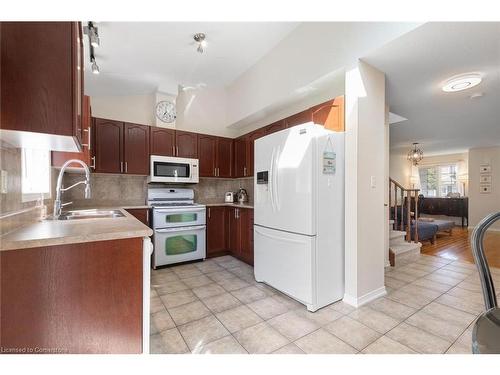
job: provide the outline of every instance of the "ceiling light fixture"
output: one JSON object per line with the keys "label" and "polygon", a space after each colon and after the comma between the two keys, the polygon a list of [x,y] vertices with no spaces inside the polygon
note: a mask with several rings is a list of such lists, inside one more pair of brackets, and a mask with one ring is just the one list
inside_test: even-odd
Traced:
{"label": "ceiling light fixture", "polygon": [[99,67],[96,62],[94,57],[93,56],[91,60],[92,62],[91,69],[93,74],[99,75],[98,74],[100,73],[99,68]]}
{"label": "ceiling light fixture", "polygon": [[417,145],[420,143],[413,143],[413,147],[408,153],[407,157],[409,161],[411,161],[414,166],[417,166],[419,162],[423,159],[423,151],[417,148]]}
{"label": "ceiling light fixture", "polygon": [[195,41],[196,42],[198,43],[197,52],[202,53],[204,52],[207,44],[206,39],[205,41],[206,35],[203,33],[196,33],[193,38]]}
{"label": "ceiling light fixture", "polygon": [[476,86],[481,83],[482,79],[481,75],[477,73],[468,73],[452,77],[446,81],[442,87],[443,92],[456,92],[471,88]]}
{"label": "ceiling light fixture", "polygon": [[100,46],[100,39],[98,33],[98,28],[94,26],[94,22],[89,21],[85,27],[83,28],[84,34],[88,35],[89,41],[89,54],[91,65],[91,69],[92,73],[98,75],[100,71],[99,67],[96,62],[94,48]]}

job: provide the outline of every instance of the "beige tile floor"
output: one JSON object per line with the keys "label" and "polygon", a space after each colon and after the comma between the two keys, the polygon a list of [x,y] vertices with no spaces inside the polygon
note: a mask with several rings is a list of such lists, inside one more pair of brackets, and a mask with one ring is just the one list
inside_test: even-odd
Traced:
{"label": "beige tile floor", "polygon": [[[476,317],[483,309],[481,288],[474,264],[421,255],[413,261],[395,268],[386,269],[387,295],[357,309],[339,302],[311,314],[304,306],[266,285],[257,283],[253,276],[253,268],[230,256],[226,256],[152,271],[151,286],[151,353],[259,353],[296,354],[311,353],[324,354],[345,353],[470,353],[472,327]],[[500,269],[492,269],[494,280],[500,286]]]}

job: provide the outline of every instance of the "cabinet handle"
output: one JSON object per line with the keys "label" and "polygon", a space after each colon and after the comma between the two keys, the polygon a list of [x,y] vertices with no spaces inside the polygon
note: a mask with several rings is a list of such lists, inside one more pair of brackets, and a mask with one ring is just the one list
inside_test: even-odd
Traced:
{"label": "cabinet handle", "polygon": [[146,221],[149,225],[149,208],[146,212]]}
{"label": "cabinet handle", "polygon": [[128,173],[128,162],[125,162],[125,173]]}
{"label": "cabinet handle", "polygon": [[81,145],[87,147],[90,152],[91,148],[91,129],[90,127],[87,129],[83,129],[83,131],[88,133],[88,142]]}
{"label": "cabinet handle", "polygon": [[96,166],[96,157],[94,156],[91,157],[92,163],[90,167],[91,168],[95,170]]}
{"label": "cabinet handle", "polygon": [[175,146],[172,146],[172,155],[175,156]]}
{"label": "cabinet handle", "polygon": [[177,145],[176,148],[176,156],[179,156],[179,149]]}
{"label": "cabinet handle", "polygon": [[209,206],[208,211],[208,218],[212,217],[211,216],[211,211]]}
{"label": "cabinet handle", "polygon": [[235,209],[234,212],[234,217],[236,220],[237,217],[237,213],[236,215],[237,209]]}
{"label": "cabinet handle", "polygon": [[245,168],[244,166],[244,176],[246,176],[247,170],[246,166]]}
{"label": "cabinet handle", "polygon": [[217,169],[217,177],[220,176],[220,172],[219,167],[215,168]]}
{"label": "cabinet handle", "polygon": [[120,162],[120,173],[123,173],[123,162]]}
{"label": "cabinet handle", "polygon": [[215,167],[214,170],[213,174],[216,178],[217,174],[217,170]]}

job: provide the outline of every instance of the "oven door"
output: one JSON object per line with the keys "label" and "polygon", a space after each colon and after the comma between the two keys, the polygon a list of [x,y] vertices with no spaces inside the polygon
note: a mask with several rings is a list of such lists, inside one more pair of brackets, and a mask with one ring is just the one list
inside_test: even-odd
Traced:
{"label": "oven door", "polygon": [[154,230],[154,267],[199,259],[203,259],[206,257],[205,240],[205,234],[206,228],[203,224],[202,226],[195,226],[178,228],[158,229]]}
{"label": "oven door", "polygon": [[151,175],[149,179],[150,182],[167,182],[190,183],[198,183],[198,164],[196,159],[192,159],[172,157],[151,156],[150,164]]}
{"label": "oven door", "polygon": [[162,229],[165,228],[173,228],[189,226],[197,226],[206,224],[206,211],[205,207],[193,207],[189,208],[181,208],[169,209],[155,208],[153,211],[153,227]]}

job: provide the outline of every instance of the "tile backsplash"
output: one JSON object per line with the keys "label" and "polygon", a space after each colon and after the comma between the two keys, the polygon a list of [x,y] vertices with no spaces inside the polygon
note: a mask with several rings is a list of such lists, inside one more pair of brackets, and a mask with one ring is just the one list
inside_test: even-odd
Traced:
{"label": "tile backsplash", "polygon": [[[103,174],[92,174],[91,179],[92,198],[88,200],[83,199],[83,186],[79,186],[63,194],[63,201],[73,201],[73,208],[131,206],[144,205],[146,198],[148,185],[146,176],[119,175]],[[222,203],[224,200],[224,194],[228,191],[237,191],[241,187],[246,189],[249,195],[249,201],[253,202],[253,177],[248,178],[234,179],[206,178],[200,178],[199,184],[181,185],[164,185],[168,186],[192,188],[195,194],[195,201],[201,203]],[[69,173],[65,176],[64,185],[68,186],[81,180],[84,175],[77,173]]]}

